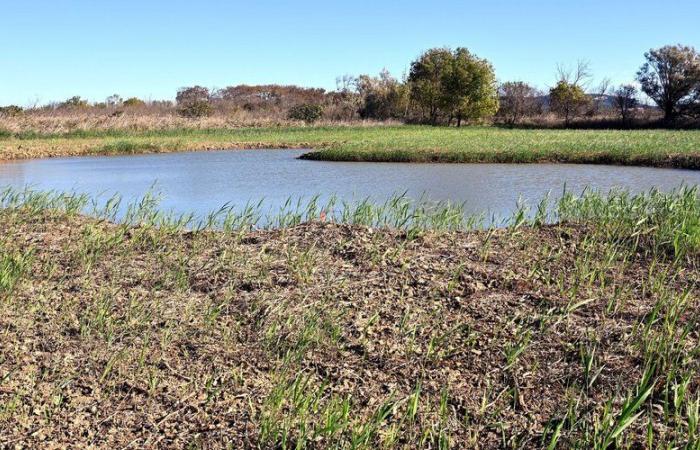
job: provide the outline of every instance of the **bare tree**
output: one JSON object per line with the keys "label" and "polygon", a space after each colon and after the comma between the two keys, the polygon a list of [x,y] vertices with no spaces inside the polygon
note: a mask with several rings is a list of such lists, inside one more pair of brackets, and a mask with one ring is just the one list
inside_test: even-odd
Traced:
{"label": "bare tree", "polygon": [[348,74],[344,74],[344,75],[336,77],[336,92],[343,94],[350,93],[354,92],[357,82],[357,78],[354,76]]}
{"label": "bare tree", "polygon": [[591,91],[592,100],[590,114],[593,115],[597,115],[603,113],[608,106],[608,96],[610,92],[611,88],[611,82],[609,78],[603,78],[598,85],[593,89]]}
{"label": "bare tree", "polygon": [[615,106],[622,120],[623,124],[627,125],[633,117],[634,110],[637,106],[639,104],[636,87],[632,85],[620,85],[615,91],[613,97]]}
{"label": "bare tree", "polygon": [[326,113],[330,118],[338,120],[352,120],[357,116],[361,103],[361,98],[357,90],[358,78],[348,74],[336,77],[336,90],[328,93],[330,108],[326,109]]}
{"label": "bare tree", "polygon": [[557,64],[556,69],[557,81],[559,82],[563,81],[571,85],[585,89],[590,81],[592,74],[590,67],[590,62],[583,60],[578,60],[576,65],[573,69],[567,67],[562,64]]}
{"label": "bare tree", "polygon": [[522,120],[522,118],[537,112],[539,101],[538,97],[539,93],[535,88],[524,82],[520,81],[502,83],[499,87],[499,105],[498,116],[502,117],[506,124],[513,126]]}

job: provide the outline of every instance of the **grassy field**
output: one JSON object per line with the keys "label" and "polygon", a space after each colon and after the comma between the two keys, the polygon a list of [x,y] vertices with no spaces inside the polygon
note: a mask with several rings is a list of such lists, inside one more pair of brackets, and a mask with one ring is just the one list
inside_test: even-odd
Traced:
{"label": "grassy field", "polygon": [[222,212],[200,224],[161,216],[149,200],[130,210],[121,224],[114,224],[115,202],[91,218],[79,215],[90,199],[81,196],[5,191],[0,200],[0,447],[161,448],[369,449],[380,448],[546,448],[551,449],[700,448],[700,347],[699,324],[700,202],[695,190],[668,194],[565,197],[558,205],[557,225],[542,225],[546,216],[516,213],[507,228],[471,232],[456,210],[446,206],[427,211],[398,199],[383,206],[365,205],[321,215],[316,205],[279,217],[273,230],[251,230],[251,213]]}
{"label": "grassy field", "polygon": [[185,129],[138,131],[112,130],[83,130],[50,134],[27,131],[0,134],[0,159],[9,159],[75,155],[122,154],[232,148],[267,148],[271,147],[310,148],[318,150],[308,154],[306,158],[341,161],[455,162],[515,162],[520,163],[543,162],[598,163],[693,168],[700,168],[700,131],[640,130],[630,131],[608,130],[517,130],[486,127],[441,128],[418,126],[338,126],[334,127],[298,127],[219,129]]}

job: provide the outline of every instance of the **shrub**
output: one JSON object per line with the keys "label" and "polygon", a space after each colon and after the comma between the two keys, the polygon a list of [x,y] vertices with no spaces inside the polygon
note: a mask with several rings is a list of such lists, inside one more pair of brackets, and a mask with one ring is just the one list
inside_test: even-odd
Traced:
{"label": "shrub", "polygon": [[178,109],[178,113],[182,116],[189,118],[197,118],[209,116],[211,115],[213,111],[211,106],[208,101],[199,100],[195,100],[182,105]]}
{"label": "shrub", "polygon": [[142,106],[146,104],[145,103],[144,101],[136,97],[132,97],[123,101],[122,104],[123,106],[128,107]]}
{"label": "shrub", "polygon": [[20,107],[16,105],[7,105],[9,106],[0,107],[0,116],[11,117],[19,116],[19,115],[23,114],[24,110]]}
{"label": "shrub", "polygon": [[180,88],[177,93],[176,99],[178,106],[178,113],[184,117],[193,118],[198,118],[211,115],[213,111],[210,102],[211,97],[210,94],[209,89],[199,86]]}
{"label": "shrub", "polygon": [[390,75],[391,74],[385,69],[380,72],[379,77],[372,77],[368,75],[360,75],[355,81],[356,88],[361,100],[361,104],[357,111],[362,119],[374,119],[383,120],[403,117],[408,104],[408,93],[406,86]]}
{"label": "shrub", "polygon": [[322,117],[323,111],[323,106],[316,104],[302,104],[300,105],[296,105],[289,109],[288,114],[288,118],[294,120],[300,120],[310,124],[315,122]]}

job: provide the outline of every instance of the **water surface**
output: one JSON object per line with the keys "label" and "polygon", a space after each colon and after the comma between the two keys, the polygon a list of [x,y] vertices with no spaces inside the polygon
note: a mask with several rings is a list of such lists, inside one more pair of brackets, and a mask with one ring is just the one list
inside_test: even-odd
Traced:
{"label": "water surface", "polygon": [[700,171],[652,168],[561,164],[436,164],[331,162],[299,160],[298,156],[307,150],[226,150],[220,151],[121,156],[78,157],[0,162],[0,185],[27,186],[44,190],[75,191],[106,199],[118,192],[126,200],[133,200],[141,197],[154,186],[162,196],[161,208],[181,213],[192,212],[203,215],[227,203],[241,205],[264,198],[266,206],[275,209],[289,198],[309,197],[316,194],[327,196],[332,194],[349,201],[370,197],[377,202],[404,192],[412,198],[424,197],[430,200],[446,200],[464,204],[467,214],[485,213],[489,216],[508,217],[520,198],[533,205],[550,191],[555,198],[565,189],[579,193],[586,187],[606,191],[620,187],[637,193],[654,187],[667,191],[684,183],[690,185],[700,184]]}

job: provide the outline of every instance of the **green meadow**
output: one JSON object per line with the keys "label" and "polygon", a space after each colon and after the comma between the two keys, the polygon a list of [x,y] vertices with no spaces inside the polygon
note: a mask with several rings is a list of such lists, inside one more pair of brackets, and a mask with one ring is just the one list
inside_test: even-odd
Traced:
{"label": "green meadow", "polygon": [[275,127],[226,129],[182,129],[137,131],[121,130],[92,130],[50,134],[35,132],[7,133],[0,140],[0,158],[7,159],[56,156],[102,154],[124,154],[238,148],[310,148],[305,158],[338,161],[490,163],[526,163],[549,162],[635,165],[692,168],[700,168],[700,130],[552,130],[510,129],[486,126],[453,128],[405,125],[398,126]]}

